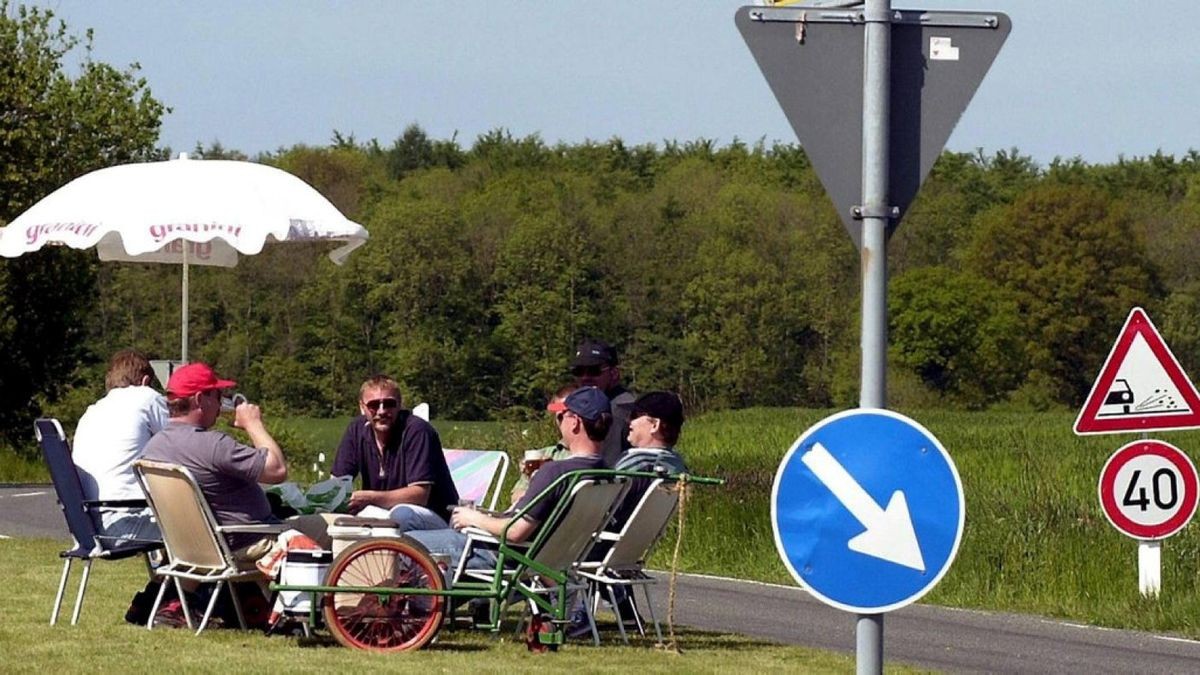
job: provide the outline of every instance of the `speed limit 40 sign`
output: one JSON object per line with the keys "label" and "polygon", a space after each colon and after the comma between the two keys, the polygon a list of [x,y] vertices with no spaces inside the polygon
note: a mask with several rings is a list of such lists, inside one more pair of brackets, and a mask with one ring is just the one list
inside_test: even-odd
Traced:
{"label": "speed limit 40 sign", "polygon": [[1173,535],[1185,526],[1193,516],[1197,507],[1198,483],[1196,468],[1190,459],[1173,445],[1158,440],[1144,440],[1130,443],[1117,450],[1106,462],[1101,472],[1098,486],[1100,501],[1105,515],[1115,528],[1127,536],[1142,540],[1160,540]]}

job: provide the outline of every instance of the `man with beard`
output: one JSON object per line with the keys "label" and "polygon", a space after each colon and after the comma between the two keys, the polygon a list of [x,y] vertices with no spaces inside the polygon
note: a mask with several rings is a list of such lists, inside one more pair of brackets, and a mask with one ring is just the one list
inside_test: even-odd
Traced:
{"label": "man with beard", "polygon": [[390,517],[404,530],[439,529],[448,527],[450,510],[458,504],[458,495],[445,459],[439,436],[431,425],[401,407],[401,398],[397,383],[389,377],[377,375],[368,379],[361,387],[359,405],[361,414],[350,422],[338,447],[331,474],[335,476],[361,477],[361,488],[352,493],[349,503],[350,511],[364,517]]}

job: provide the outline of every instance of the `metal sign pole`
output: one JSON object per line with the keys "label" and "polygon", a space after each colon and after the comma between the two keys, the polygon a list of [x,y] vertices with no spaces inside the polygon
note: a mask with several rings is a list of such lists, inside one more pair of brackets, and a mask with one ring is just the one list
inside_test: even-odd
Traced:
{"label": "metal sign pole", "polygon": [[[865,7],[865,27],[863,93],[862,202],[860,206],[862,221],[861,269],[862,275],[862,314],[860,407],[886,408],[887,307],[886,302],[887,272],[886,246],[891,207],[889,200],[889,153],[891,41],[891,0],[867,0]],[[882,674],[884,614],[858,615],[856,630],[856,662],[858,675]]]}

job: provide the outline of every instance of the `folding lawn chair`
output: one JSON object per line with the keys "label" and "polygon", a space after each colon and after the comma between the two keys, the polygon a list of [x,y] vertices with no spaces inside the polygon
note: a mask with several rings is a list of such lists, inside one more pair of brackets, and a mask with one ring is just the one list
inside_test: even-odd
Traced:
{"label": "folding lawn chair", "polygon": [[[589,582],[592,590],[592,611],[596,609],[603,591],[607,591],[609,601],[617,615],[617,624],[622,640],[628,645],[624,624],[625,619],[633,618],[641,634],[646,635],[637,611],[632,587],[641,587],[650,617],[654,624],[658,640],[662,642],[662,635],[646,586],[657,581],[644,572],[645,561],[665,531],[678,504],[679,494],[673,483],[667,483],[661,478],[656,478],[647,488],[626,520],[617,531],[607,531],[599,534],[599,541],[612,543],[600,560],[582,563],[577,573]],[[622,617],[615,591],[615,587],[626,587],[629,593],[628,597],[634,610],[634,617]]]}
{"label": "folding lawn chair", "polygon": [[444,449],[444,455],[457,491],[461,499],[470,499],[483,508],[494,509],[502,489],[509,465],[509,458],[506,453],[496,450]]}
{"label": "folding lawn chair", "polygon": [[100,508],[146,507],[145,500],[85,500],[81,483],[60,423],[51,417],[35,420],[35,434],[50,472],[59,504],[74,542],[73,548],[61,552],[59,556],[65,561],[50,620],[51,626],[56,624],[73,560],[84,560],[84,566],[71,623],[77,625],[89,579],[91,565],[94,560],[119,560],[139,555],[144,556],[148,572],[153,576],[148,555],[163,548],[162,541],[132,540],[107,537],[99,534]]}
{"label": "folding lawn chair", "polygon": [[[255,568],[252,561],[235,560],[225,536],[234,533],[260,533],[264,535],[277,535],[289,526],[285,524],[219,525],[205,497],[190,470],[175,464],[138,459],[134,464],[134,469],[157,519],[165,544],[167,561],[156,570],[157,575],[171,578],[181,601],[188,627],[193,628],[191,614],[180,581],[184,579],[216,585],[197,631],[197,636],[206,627],[223,587],[237,581],[265,581],[264,575]],[[238,595],[230,585],[229,591],[241,629],[247,627]],[[166,589],[164,582],[153,606],[147,628],[152,629],[156,614]]]}
{"label": "folding lawn chair", "polygon": [[[533,541],[523,544],[508,543],[505,536],[497,538],[477,528],[467,528],[468,542],[455,570],[453,588],[489,588],[496,600],[520,597],[527,603],[536,621],[543,612],[549,615],[542,629],[553,633],[552,646],[562,639],[560,627],[569,621],[571,608],[568,603],[574,591],[587,589],[587,583],[577,575],[577,569],[589,552],[627,490],[627,483],[607,472],[572,472],[561,477],[521,511],[514,513],[513,522],[535,503],[549,496],[560,482],[569,481],[568,492],[539,529]],[[497,565],[491,570],[468,569],[466,565],[478,547],[497,550]],[[503,602],[492,602],[489,627],[498,632],[503,610]],[[595,644],[599,645],[599,637],[589,607],[584,603]]]}

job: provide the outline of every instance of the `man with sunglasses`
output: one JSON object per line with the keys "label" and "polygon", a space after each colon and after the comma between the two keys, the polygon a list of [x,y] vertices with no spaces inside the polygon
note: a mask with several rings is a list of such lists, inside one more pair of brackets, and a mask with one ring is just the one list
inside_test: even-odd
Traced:
{"label": "man with sunglasses", "polygon": [[601,390],[611,402],[612,424],[604,440],[602,456],[606,467],[613,467],[622,454],[631,447],[627,438],[629,430],[629,408],[635,400],[635,395],[620,384],[621,373],[616,350],[604,341],[588,339],[579,344],[570,363],[570,372],[580,387],[595,387]]}
{"label": "man with sunglasses", "polygon": [[338,447],[331,474],[337,476],[361,477],[361,488],[352,493],[349,504],[350,511],[364,517],[391,517],[404,530],[447,528],[451,508],[457,505],[459,498],[446,462],[439,436],[433,426],[402,408],[398,384],[389,377],[377,375],[364,382],[360,391],[360,414],[350,422]]}

